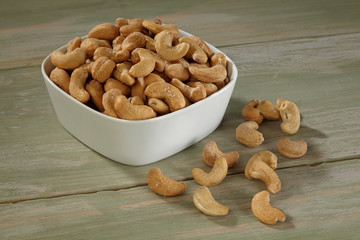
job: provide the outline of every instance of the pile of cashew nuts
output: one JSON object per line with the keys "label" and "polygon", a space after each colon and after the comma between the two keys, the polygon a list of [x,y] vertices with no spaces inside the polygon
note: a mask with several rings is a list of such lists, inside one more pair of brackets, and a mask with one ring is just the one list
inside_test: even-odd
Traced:
{"label": "pile of cashew nuts", "polygon": [[82,103],[109,116],[129,120],[143,120],[170,113],[186,107],[209,96],[223,87],[229,82],[227,74],[227,61],[225,55],[221,53],[214,53],[208,45],[201,39],[195,36],[180,36],[179,30],[175,24],[162,24],[161,19],[145,20],[140,18],[132,19],[117,18],[116,24],[108,23],[99,24],[90,31],[85,39],[77,37],[68,42],[65,53],[59,50],[55,50],[50,57],[55,68],[50,75],[50,79],[63,90]]}
{"label": "pile of cashew nuts", "polygon": [[[223,216],[227,215],[229,211],[229,207],[221,204],[214,199],[208,187],[219,185],[227,177],[228,168],[235,166],[239,159],[239,154],[235,151],[225,153],[220,150],[214,141],[210,141],[205,145],[202,153],[202,157],[204,164],[212,168],[210,172],[206,172],[198,168],[193,168],[192,173],[193,179],[201,186],[196,189],[193,194],[193,201],[195,206],[202,212],[207,215],[214,216]],[[247,120],[236,128],[236,139],[242,144],[249,147],[255,147],[261,144],[264,140],[263,135],[257,130],[264,119],[271,120],[282,120],[280,127],[283,132],[290,135],[295,133],[299,130],[300,124],[300,113],[298,107],[292,102],[280,98],[275,106],[268,101],[253,100],[246,104],[242,111],[243,118]],[[265,184],[267,189],[255,194],[251,203],[251,208],[254,215],[262,222],[268,224],[274,224],[278,221],[284,222],[286,218],[284,213],[270,204],[270,193],[275,194],[281,190],[281,182],[275,171],[277,167],[277,156],[270,151],[265,150],[257,153],[249,159],[245,168],[245,177],[250,180],[257,179],[262,180]],[[186,189],[186,183],[183,181],[176,181],[163,175],[159,168],[152,168],[148,173],[147,178],[147,182],[150,189],[156,193],[163,196],[176,196],[184,193]],[[297,158],[303,156],[307,150],[307,144],[304,140],[294,141],[287,138],[282,138],[277,143],[279,153],[288,158]]]}

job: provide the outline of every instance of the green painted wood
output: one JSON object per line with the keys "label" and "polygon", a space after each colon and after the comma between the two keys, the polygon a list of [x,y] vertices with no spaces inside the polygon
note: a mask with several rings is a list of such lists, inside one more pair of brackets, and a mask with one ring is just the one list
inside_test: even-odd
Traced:
{"label": "green painted wood", "polygon": [[249,0],[244,1],[232,0],[223,2],[215,0],[205,1],[196,0],[168,1],[157,0],[153,1],[112,1],[90,0],[71,1],[67,0],[55,1],[38,0],[34,1],[16,1],[6,0],[0,2],[0,39],[2,51],[0,53],[0,69],[7,69],[34,66],[39,66],[43,59],[55,49],[65,44],[74,37],[86,35],[94,25],[104,22],[114,22],[117,17],[132,18],[136,17],[149,18],[159,17],[165,22],[177,24],[181,29],[199,36],[217,46],[223,46],[257,42],[332,35],[360,32],[360,2],[356,0],[325,0],[315,1],[309,0],[299,1],[295,0],[287,1],[277,0],[273,1],[259,0],[255,1]]}
{"label": "green painted wood", "polygon": [[272,226],[263,224],[253,216],[250,206],[253,195],[264,189],[264,184],[258,180],[251,181],[246,179],[242,173],[226,177],[222,184],[210,188],[214,198],[219,202],[230,207],[229,214],[224,217],[212,217],[204,215],[195,208],[192,201],[192,194],[199,185],[192,181],[187,181],[188,188],[182,196],[165,198],[154,193],[146,186],[117,191],[108,191],[50,199],[29,201],[13,204],[0,204],[0,234],[3,239],[155,239],[297,239],[356,239],[360,233],[360,207],[359,203],[360,193],[360,159],[321,164],[313,167],[307,166],[275,170],[282,182],[282,187],[281,191],[270,196],[272,205],[282,210],[287,217],[286,221]]}

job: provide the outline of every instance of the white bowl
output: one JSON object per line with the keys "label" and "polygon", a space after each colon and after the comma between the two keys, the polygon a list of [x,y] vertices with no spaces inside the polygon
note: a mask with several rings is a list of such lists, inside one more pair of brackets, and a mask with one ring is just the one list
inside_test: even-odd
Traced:
{"label": "white bowl", "polygon": [[[62,90],[49,79],[50,71],[55,68],[50,59],[51,54],[44,59],[41,68],[42,74],[56,114],[58,119],[65,129],[75,137],[90,148],[112,160],[129,165],[143,165],[155,162],[170,156],[192,145],[207,136],[217,128],[221,122],[226,110],[236,82],[238,73],[235,64],[227,56],[228,64],[228,75],[230,82],[220,90],[206,98],[185,108],[169,114],[146,120],[134,121],[113,118],[99,112],[78,101]],[[180,30],[180,36],[191,36],[191,34]],[[207,45],[215,52],[221,52],[210,44]],[[59,49],[65,51],[66,45]]]}

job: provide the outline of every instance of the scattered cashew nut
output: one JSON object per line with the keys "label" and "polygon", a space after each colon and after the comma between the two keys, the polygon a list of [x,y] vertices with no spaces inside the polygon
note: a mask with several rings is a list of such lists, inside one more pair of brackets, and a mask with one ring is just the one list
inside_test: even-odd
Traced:
{"label": "scattered cashew nut", "polygon": [[198,168],[194,168],[192,171],[192,175],[195,181],[201,185],[206,186],[214,186],[219,184],[223,181],[227,174],[228,168],[227,160],[225,158],[221,157],[217,159],[216,159],[215,163],[212,169],[209,173],[204,172],[202,169]]}
{"label": "scattered cashew nut", "polygon": [[261,124],[263,120],[263,116],[258,108],[260,101],[256,99],[255,99],[253,100],[252,100],[245,105],[242,110],[242,114],[243,118],[247,121],[254,121],[259,125]]}
{"label": "scattered cashew nut", "polygon": [[193,198],[194,205],[202,212],[207,215],[214,216],[224,216],[228,214],[229,209],[230,208],[217,202],[213,197],[209,189],[205,186],[200,186],[194,191]]}
{"label": "scattered cashew nut", "polygon": [[216,159],[221,158],[225,158],[227,162],[227,164],[229,168],[234,166],[238,161],[239,160],[239,156],[238,152],[234,151],[226,153],[224,153],[219,149],[215,141],[209,141],[204,147],[202,154],[202,158],[204,163],[210,167],[213,167],[216,160]]}
{"label": "scattered cashew nut", "polygon": [[254,215],[262,222],[266,224],[274,224],[278,221],[284,222],[286,218],[285,214],[280,210],[274,207],[270,204],[270,194],[268,191],[264,190],[254,195],[254,196],[251,203],[251,208]]}
{"label": "scattered cashew nut", "polygon": [[297,132],[300,126],[300,113],[298,108],[295,103],[294,103],[290,101],[284,101],[280,104],[279,109],[280,115],[283,121],[280,125],[282,131],[287,134],[293,134]]}
{"label": "scattered cashew nut", "polygon": [[260,112],[260,114],[265,118],[263,119],[272,120],[279,120],[281,117],[279,111],[270,101],[266,100],[265,100],[258,103],[258,109]]}
{"label": "scattered cashew nut", "polygon": [[186,188],[186,183],[183,181],[176,181],[167,177],[163,175],[159,168],[151,168],[148,173],[146,179],[147,177],[147,182],[150,189],[156,193],[161,195],[164,196],[176,196],[181,194],[185,192]]}
{"label": "scattered cashew nut", "polygon": [[261,144],[264,140],[262,133],[261,134],[258,130],[257,132],[258,127],[259,127],[257,123],[253,121],[248,121],[240,124],[236,129],[236,139],[241,143],[246,146],[253,147],[255,147]]}
{"label": "scattered cashew nut", "polygon": [[293,141],[288,138],[283,138],[279,140],[278,139],[277,145],[279,153],[284,156],[288,158],[298,158],[304,156],[307,151],[307,143],[303,140]]}

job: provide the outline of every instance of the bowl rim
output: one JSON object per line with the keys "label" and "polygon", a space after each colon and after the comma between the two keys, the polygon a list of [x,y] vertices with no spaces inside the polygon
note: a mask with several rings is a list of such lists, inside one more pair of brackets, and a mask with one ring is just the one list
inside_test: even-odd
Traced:
{"label": "bowl rim", "polygon": [[[205,41],[204,42],[215,52],[219,52],[225,55],[228,63],[227,68],[230,69],[229,62],[232,67],[231,72],[232,70],[231,76],[228,76],[230,82],[222,88],[211,95],[200,101],[193,103],[190,105],[174,112],[148,119],[142,120],[128,120],[117,118],[112,117],[102,113],[80,102],[64,91],[53,82],[49,77],[45,70],[45,64],[49,62],[52,64],[50,59],[52,52],[44,59],[41,65],[41,71],[44,79],[64,96],[75,104],[82,107],[87,109],[102,118],[112,121],[118,122],[124,124],[135,125],[165,120],[169,118],[175,118],[177,115],[186,113],[186,111],[192,111],[193,108],[196,108],[210,101],[218,95],[220,95],[229,88],[236,83],[238,75],[238,71],[236,66],[232,60],[224,53],[216,47]],[[180,35],[193,36],[193,35],[183,30],[179,29]],[[63,50],[67,47],[64,45],[56,50]],[[81,38],[83,39],[87,37],[86,35]]]}

